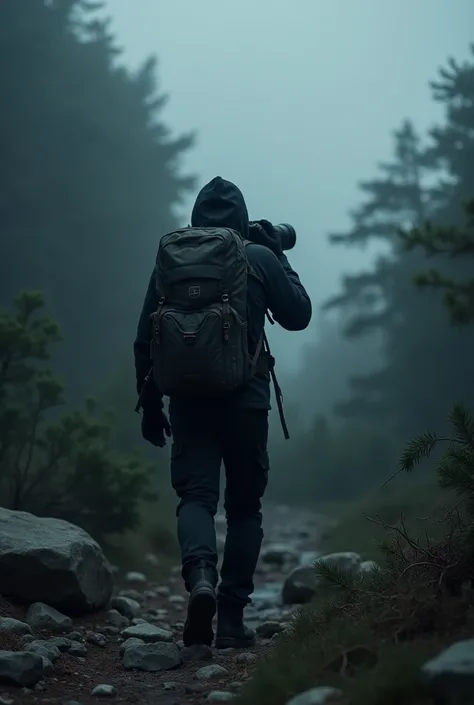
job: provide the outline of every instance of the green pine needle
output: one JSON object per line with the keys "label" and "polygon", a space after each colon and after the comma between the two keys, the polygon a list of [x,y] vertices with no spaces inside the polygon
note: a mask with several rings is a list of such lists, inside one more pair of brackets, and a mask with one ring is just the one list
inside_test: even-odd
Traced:
{"label": "green pine needle", "polygon": [[440,439],[435,433],[427,432],[410,441],[405,448],[402,453],[400,461],[400,469],[406,472],[410,472],[420,463],[422,459],[429,457],[440,440]]}

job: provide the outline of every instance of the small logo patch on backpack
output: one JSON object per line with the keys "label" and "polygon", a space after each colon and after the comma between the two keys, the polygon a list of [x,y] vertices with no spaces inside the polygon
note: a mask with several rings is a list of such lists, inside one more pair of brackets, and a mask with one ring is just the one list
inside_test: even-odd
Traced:
{"label": "small logo patch on backpack", "polygon": [[200,295],[201,291],[201,287],[197,285],[193,285],[195,286],[190,286],[188,289],[188,294],[190,298],[198,298]]}

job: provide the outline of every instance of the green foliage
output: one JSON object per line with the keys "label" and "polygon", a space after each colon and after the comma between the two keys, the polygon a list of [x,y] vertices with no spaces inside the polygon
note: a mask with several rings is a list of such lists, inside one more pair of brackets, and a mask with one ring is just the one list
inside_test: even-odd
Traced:
{"label": "green foliage", "polygon": [[442,455],[437,464],[439,483],[442,488],[453,490],[460,496],[462,504],[466,503],[468,512],[474,517],[474,421],[466,409],[459,405],[455,405],[450,414],[450,421],[453,433],[451,438],[443,438],[431,433],[416,438],[408,444],[402,456],[400,466],[402,470],[411,471],[420,461],[424,457],[429,457],[434,449],[440,442],[444,441],[449,443],[448,447]]}
{"label": "green foliage", "polygon": [[[429,222],[423,227],[400,233],[407,251],[419,246],[429,255],[445,255],[451,257],[459,257],[474,256],[474,198],[463,206],[466,214],[466,227],[451,227],[436,226]],[[474,275],[463,281],[457,281],[452,278],[444,276],[437,270],[432,269],[418,274],[415,279],[418,286],[439,289],[445,292],[444,301],[449,310],[452,322],[464,325],[474,320]]]}
{"label": "green foliage", "polygon": [[[296,617],[288,634],[282,636],[271,653],[258,664],[256,672],[236,700],[237,705],[286,705],[290,698],[308,689],[319,686],[332,686],[343,690],[350,705],[427,705],[432,702],[422,691],[419,675],[422,664],[437,654],[446,642],[438,636],[420,636],[410,641],[397,643],[389,638],[383,639],[377,634],[376,621],[382,614],[375,615],[369,595],[364,604],[368,614],[362,614],[362,608],[353,613],[343,592],[337,600],[326,598],[325,602],[301,611]],[[458,634],[467,633],[460,628]],[[433,607],[430,601],[427,612]],[[394,603],[394,609],[400,606]]]}
{"label": "green foliage", "polygon": [[50,318],[40,315],[44,306],[43,296],[37,292],[24,292],[16,297],[14,313],[0,310],[0,503],[8,508],[67,519],[83,527],[98,537],[135,528],[139,522],[139,503],[151,495],[149,488],[151,468],[146,467],[138,457],[119,457],[111,449],[111,417],[99,411],[94,400],[88,400],[83,410],[59,415],[63,400],[63,387],[47,366],[51,347],[59,338],[59,328]]}
{"label": "green foliage", "polygon": [[124,351],[129,347],[161,234],[178,225],[175,211],[195,180],[181,173],[180,158],[193,146],[193,134],[174,137],[160,117],[167,101],[158,84],[156,59],[148,58],[136,72],[123,68],[123,58],[104,13],[104,4],[72,0],[51,2],[4,0],[0,3],[0,77],[3,106],[0,139],[1,166],[0,257],[2,276],[0,283],[0,303],[7,306],[18,289],[43,289],[64,334],[64,343],[56,354],[55,365],[67,379],[69,393],[82,398],[84,389],[102,383]]}
{"label": "green foliage", "polygon": [[[393,517],[396,506],[381,508],[370,520],[370,524],[379,528],[384,538],[379,547],[380,567],[371,573],[358,574],[321,561],[317,562],[315,568],[319,583],[314,602],[298,612],[270,655],[260,663],[254,676],[236,701],[240,705],[284,705],[290,697],[312,687],[330,685],[340,688],[353,705],[397,705],[402,702],[414,705],[431,702],[420,681],[420,666],[455,640],[470,637],[474,626],[474,592],[471,586],[474,578],[474,533],[472,529],[474,517],[474,422],[461,407],[455,407],[451,414],[452,435],[450,451],[438,462],[436,475],[446,502],[440,517],[433,515],[419,520],[423,527],[418,534],[404,517]],[[441,440],[433,434],[413,441],[401,460],[401,466],[408,471]],[[398,502],[405,510],[428,509],[429,494],[423,491],[423,485],[414,485],[404,485]],[[466,500],[466,512],[462,515],[459,503],[453,500],[453,490]],[[344,549],[355,547],[347,542]]]}
{"label": "green foliage", "polygon": [[322,560],[316,560],[314,567],[317,577],[322,586],[334,589],[342,589],[349,593],[355,593],[363,589],[365,581],[363,577],[356,573],[348,570],[344,570],[336,564],[332,565],[326,561]]}
{"label": "green foliage", "polygon": [[436,435],[430,432],[426,432],[410,441],[403,452],[401,459],[401,469],[409,472],[424,458],[428,458],[440,440]]}

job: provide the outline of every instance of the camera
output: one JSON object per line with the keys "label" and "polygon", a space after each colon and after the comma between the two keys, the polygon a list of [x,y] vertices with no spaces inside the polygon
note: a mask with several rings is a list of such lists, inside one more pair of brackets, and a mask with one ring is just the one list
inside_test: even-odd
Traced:
{"label": "camera", "polygon": [[[282,224],[273,225],[274,230],[281,242],[282,250],[289,250],[293,249],[296,243],[296,232],[294,227],[287,223],[280,223]],[[250,234],[255,229],[264,231],[264,228],[259,221],[249,221]],[[249,239],[253,239],[251,235]],[[254,239],[258,241],[258,238]]]}
{"label": "camera", "polygon": [[282,223],[274,226],[274,228],[279,235],[283,251],[284,250],[289,250],[293,249],[296,243],[296,233],[295,229],[292,225],[286,223]]}

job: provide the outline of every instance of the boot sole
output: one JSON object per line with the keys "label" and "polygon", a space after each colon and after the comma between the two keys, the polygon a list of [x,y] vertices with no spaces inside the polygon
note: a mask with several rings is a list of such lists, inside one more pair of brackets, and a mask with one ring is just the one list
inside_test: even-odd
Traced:
{"label": "boot sole", "polygon": [[252,648],[256,642],[256,638],[254,637],[250,639],[242,640],[237,639],[233,637],[217,637],[216,640],[216,645],[215,643],[217,649],[225,649],[229,648],[238,649]]}
{"label": "boot sole", "polygon": [[217,602],[215,593],[213,589],[207,586],[203,586],[197,588],[190,598],[188,606],[187,616],[188,628],[187,630],[189,637],[183,641],[190,641],[190,643],[201,643],[211,645],[213,636],[212,627],[212,621],[216,612],[217,606]]}

